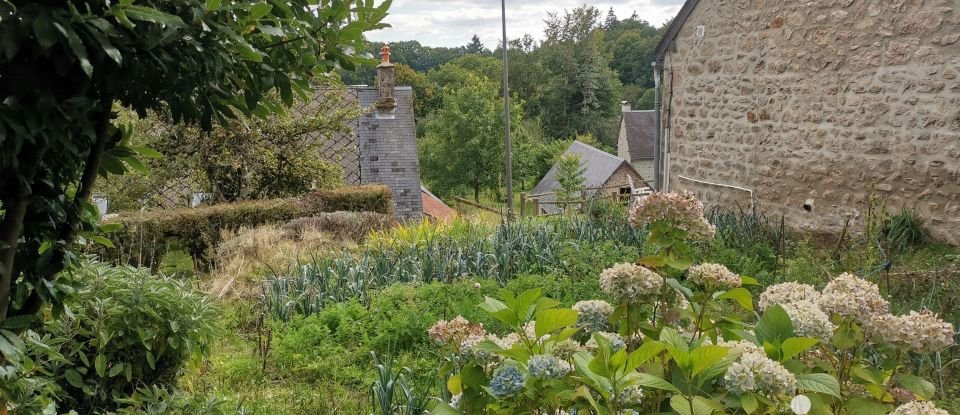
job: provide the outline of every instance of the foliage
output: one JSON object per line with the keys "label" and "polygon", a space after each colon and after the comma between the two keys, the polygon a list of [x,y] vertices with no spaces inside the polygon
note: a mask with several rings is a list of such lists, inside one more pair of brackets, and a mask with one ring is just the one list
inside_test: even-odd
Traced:
{"label": "foliage", "polygon": [[389,227],[395,224],[395,217],[375,212],[349,212],[339,211],[337,212],[321,213],[314,216],[295,219],[283,225],[282,230],[291,232],[298,238],[302,238],[307,232],[325,232],[337,239],[361,242],[369,234]]}
{"label": "foliage", "polygon": [[[439,322],[428,331],[444,350],[442,380],[452,398],[434,408],[432,414],[487,413],[508,414],[589,411],[596,414],[671,413],[693,415],[720,413],[784,413],[799,394],[811,401],[814,414],[890,413],[895,405],[934,399],[937,386],[917,374],[913,363],[954,344],[955,328],[927,312],[896,316],[890,315],[876,285],[849,274],[839,276],[820,291],[788,284],[768,287],[757,305],[746,286],[757,284],[752,278],[737,275],[718,264],[691,265],[693,251],[676,252],[682,245],[693,243],[702,236],[689,232],[687,218],[658,218],[649,211],[632,214],[631,223],[653,227],[647,241],[655,253],[639,260],[648,267],[622,263],[600,275],[603,292],[620,301],[612,305],[594,301],[567,310],[535,288],[516,295],[504,290],[498,299],[487,297],[479,306],[510,332],[503,336],[461,318]],[[676,213],[692,212],[683,198],[669,197]],[[683,281],[671,276],[686,274]]]}
{"label": "foliage", "polygon": [[29,345],[24,360],[25,372],[21,381],[48,380],[57,383],[53,395],[62,406],[84,413],[98,413],[115,409],[123,405],[125,400],[144,394],[143,387],[164,394],[175,386],[177,377],[187,362],[203,356],[216,333],[214,306],[201,294],[191,289],[185,282],[152,275],[146,271],[127,267],[116,268],[94,262],[85,262],[74,271],[76,280],[86,287],[66,302],[72,313],[45,322],[35,333],[27,336]]}
{"label": "foliage", "polygon": [[0,139],[5,150],[0,160],[0,203],[5,208],[0,226],[0,323],[8,317],[36,314],[44,303],[53,303],[58,311],[66,290],[55,282],[72,257],[70,250],[79,232],[91,230],[98,216],[89,201],[97,175],[116,174],[143,166],[136,156],[156,153],[128,146],[130,130],[113,122],[115,102],[143,116],[150,110],[166,115],[175,123],[199,124],[205,130],[237,113],[263,115],[280,110],[281,105],[268,99],[274,91],[284,105],[291,105],[295,96],[310,92],[309,79],[338,67],[353,69],[359,59],[350,52],[358,49],[364,32],[385,27],[381,22],[390,3],[376,5],[371,1],[323,0],[319,1],[257,2],[230,0],[169,2],[157,0],[109,2],[80,0],[71,2],[7,1],[0,32],[0,73],[4,74],[0,87],[5,98],[0,109]]}
{"label": "foliage", "polygon": [[[430,188],[441,190],[440,194],[448,194],[459,189],[471,189],[475,200],[479,200],[480,190],[495,188],[500,183],[503,155],[503,103],[497,95],[496,82],[465,72],[464,84],[445,90],[442,107],[428,119],[428,132],[419,145],[421,162],[425,180]],[[521,111],[519,103],[514,103],[512,123],[518,124]]]}
{"label": "foliage", "polygon": [[[239,114],[208,132],[196,127],[169,125],[155,115],[139,123],[142,130],[131,139],[138,145],[152,148],[167,157],[153,159],[144,164],[153,172],[158,172],[157,178],[143,172],[107,178],[108,187],[99,191],[112,200],[134,199],[134,205],[153,207],[146,198],[164,196],[163,192],[184,193],[176,187],[192,180],[195,184],[191,191],[210,193],[210,199],[218,203],[254,199],[264,199],[296,196],[317,188],[329,188],[342,183],[342,166],[325,158],[322,149],[327,140],[334,134],[347,132],[348,125],[345,121],[355,118],[360,114],[357,108],[341,104],[340,94],[330,92],[325,95],[327,101],[297,117],[287,112],[266,117],[245,117]],[[127,184],[145,181],[153,185],[137,193],[128,194]],[[296,106],[303,108],[304,104],[298,100]]]}
{"label": "foliage", "polygon": [[601,242],[611,240],[619,246],[639,246],[643,234],[626,226],[626,222],[571,218],[536,222],[532,221],[500,225],[492,235],[486,229],[477,227],[453,227],[449,234],[429,231],[412,233],[417,237],[424,236],[418,243],[409,243],[410,238],[402,235],[391,241],[381,236],[373,236],[367,249],[357,254],[344,252],[339,255],[320,257],[298,265],[293,272],[272,277],[268,281],[264,300],[268,311],[277,318],[285,320],[297,314],[314,314],[328,305],[353,299],[370,302],[370,291],[399,282],[424,283],[438,281],[451,281],[466,277],[489,279],[505,283],[518,274],[565,272],[581,266],[584,257],[596,261],[611,261],[610,255],[585,256],[586,252],[599,253],[611,250],[622,253]]}
{"label": "foliage", "polygon": [[323,212],[349,211],[356,212],[374,212],[382,214],[393,214],[392,194],[388,187],[381,185],[361,185],[359,186],[346,186],[312,192],[302,196],[303,206],[306,213],[311,215]]}
{"label": "foliage", "polygon": [[555,137],[569,137],[578,134],[591,133],[606,145],[615,147],[615,120],[619,115],[620,84],[615,74],[608,65],[610,57],[603,49],[603,33],[599,30],[599,11],[591,6],[582,6],[565,12],[561,15],[551,13],[546,22],[545,39],[537,53],[546,71],[541,76],[542,91],[538,96],[528,98],[530,110],[538,112],[548,135]]}
{"label": "foliage", "polygon": [[202,265],[209,265],[216,261],[212,253],[221,240],[223,231],[235,231],[242,227],[253,227],[266,224],[287,222],[294,219],[319,215],[325,212],[349,211],[387,213],[392,211],[392,199],[389,190],[385,186],[371,185],[367,186],[344,187],[309,193],[298,199],[280,199],[238,202],[198,207],[146,212],[132,212],[121,215],[107,222],[112,231],[108,234],[112,247],[101,247],[98,252],[105,258],[115,259],[120,262],[156,267],[160,259],[166,252],[172,240],[177,240],[192,257]]}
{"label": "foliage", "polygon": [[[583,175],[586,170],[582,163],[579,155],[574,153],[561,155],[556,164],[556,180],[559,187],[555,191],[557,201],[572,201],[577,196],[584,186],[585,180]],[[568,210],[574,205],[565,205],[564,208]]]}

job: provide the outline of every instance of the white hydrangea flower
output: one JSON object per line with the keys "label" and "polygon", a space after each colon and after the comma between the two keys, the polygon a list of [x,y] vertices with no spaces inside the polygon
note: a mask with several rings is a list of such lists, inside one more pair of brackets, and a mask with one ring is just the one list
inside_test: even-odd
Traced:
{"label": "white hydrangea flower", "polygon": [[781,306],[803,300],[809,301],[815,304],[819,303],[821,294],[815,287],[811,285],[793,282],[787,282],[769,286],[759,297],[758,306],[761,311],[766,310],[769,306],[777,304]]}
{"label": "white hydrangea flower", "polygon": [[577,302],[572,308],[578,312],[578,316],[576,326],[583,328],[588,332],[605,331],[609,330],[609,316],[614,312],[614,307],[605,301],[599,300],[588,300]]}
{"label": "white hydrangea flower", "polygon": [[706,288],[717,289],[727,289],[740,287],[742,283],[741,277],[730,271],[722,264],[707,263],[692,266],[688,269],[687,276],[688,280]]}
{"label": "white hydrangea flower", "polygon": [[943,321],[934,313],[928,310],[924,310],[920,312],[912,311],[907,315],[897,316],[886,314],[873,317],[867,329],[874,341],[880,343],[890,343],[898,347],[920,353],[932,353],[944,350],[954,343],[955,330],[952,324]]}
{"label": "white hydrangea flower", "polygon": [[600,285],[603,292],[611,296],[617,303],[637,303],[658,294],[663,285],[663,278],[648,268],[630,263],[619,263],[603,271],[600,276]]}
{"label": "white hydrangea flower", "polygon": [[827,343],[832,336],[835,326],[830,320],[828,315],[822,311],[817,304],[808,300],[799,300],[781,305],[790,318],[797,336],[815,338]]}
{"label": "white hydrangea flower", "polygon": [[634,385],[635,386],[630,386],[621,391],[617,397],[621,405],[628,406],[633,406],[640,405],[644,396],[643,392],[640,386]]}
{"label": "white hydrangea flower", "polygon": [[[730,354],[742,355],[746,353],[763,352],[761,348],[754,343],[744,340],[726,341],[719,338],[716,345],[728,348]],[[707,344],[711,344],[710,338],[703,343]]]}
{"label": "white hydrangea flower", "polygon": [[697,240],[708,240],[714,237],[716,228],[708,222],[704,215],[704,206],[695,196],[687,192],[679,193],[672,193],[656,192],[640,199],[629,211],[629,222],[636,227],[660,221],[668,222],[671,226],[687,232],[688,237]]}
{"label": "white hydrangea flower", "polygon": [[819,304],[822,310],[829,313],[835,313],[845,317],[851,318],[862,324],[869,323],[875,315],[886,314],[889,310],[889,303],[882,297],[876,284],[870,282],[849,273],[844,273],[827,284],[822,292]]}
{"label": "white hydrangea flower", "polygon": [[934,403],[927,401],[913,401],[900,406],[893,411],[890,415],[950,415],[948,411],[936,407]]}
{"label": "white hydrangea flower", "polygon": [[791,396],[796,392],[796,377],[779,363],[770,359],[761,351],[749,351],[742,354],[737,362],[731,364],[724,376],[724,380],[730,390],[737,394],[752,392],[760,393],[772,398]]}

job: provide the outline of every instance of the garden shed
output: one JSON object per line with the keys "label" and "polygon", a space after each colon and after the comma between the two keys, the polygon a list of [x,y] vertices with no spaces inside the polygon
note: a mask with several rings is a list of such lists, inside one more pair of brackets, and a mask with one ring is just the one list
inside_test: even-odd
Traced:
{"label": "garden shed", "polygon": [[[594,198],[600,196],[628,195],[633,193],[635,188],[646,186],[646,181],[628,161],[622,158],[606,152],[579,141],[574,141],[563,155],[576,154],[579,158],[583,169],[584,187],[583,195],[587,198]],[[559,184],[557,180],[558,168],[556,163],[535,187],[532,191],[531,198],[536,199],[539,204],[540,214],[555,214],[563,211],[563,206],[557,203],[556,194]]]}

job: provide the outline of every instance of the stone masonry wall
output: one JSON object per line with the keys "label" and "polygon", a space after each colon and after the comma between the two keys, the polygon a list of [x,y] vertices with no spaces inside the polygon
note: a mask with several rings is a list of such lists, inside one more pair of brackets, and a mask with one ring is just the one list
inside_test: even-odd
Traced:
{"label": "stone masonry wall", "polygon": [[628,187],[631,179],[633,180],[634,186],[642,186],[642,178],[637,175],[633,170],[629,168],[627,164],[623,164],[615,170],[607,180],[601,187],[611,187],[602,191],[606,194],[611,195],[617,195],[621,193],[619,187]]}
{"label": "stone masonry wall", "polygon": [[[871,193],[884,200],[889,211],[904,207],[917,210],[937,237],[952,243],[960,242],[960,10],[959,0],[701,0],[678,34],[674,47],[665,57],[664,127],[671,133],[669,190],[689,189],[701,195],[706,203],[749,204],[747,192],[694,183],[682,177],[751,188],[764,210],[783,214],[792,226],[836,231],[849,218],[854,229],[862,229]],[[703,25],[703,37],[696,37],[697,27]],[[812,201],[810,212],[802,206]]]}

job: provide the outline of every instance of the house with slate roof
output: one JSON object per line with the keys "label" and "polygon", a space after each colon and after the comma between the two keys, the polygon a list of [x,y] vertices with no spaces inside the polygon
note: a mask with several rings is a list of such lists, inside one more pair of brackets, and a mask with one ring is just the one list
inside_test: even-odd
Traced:
{"label": "house with slate roof", "polygon": [[416,136],[416,129],[413,109],[414,99],[412,87],[395,85],[394,65],[389,60],[390,53],[387,45],[381,51],[382,61],[377,67],[377,86],[349,86],[346,90],[331,88],[317,88],[314,101],[300,110],[301,112],[336,111],[346,108],[359,108],[359,116],[346,122],[344,131],[330,135],[328,131],[319,131],[312,133],[315,138],[324,140],[322,150],[324,156],[340,164],[344,172],[344,182],[349,185],[366,184],[381,184],[391,188],[395,214],[401,220],[419,220],[424,212]]}
{"label": "house with slate roof", "polygon": [[[601,196],[612,196],[620,194],[632,194],[636,188],[647,186],[646,182],[633,166],[625,159],[608,153],[579,141],[574,141],[563,155],[574,154],[578,155],[583,169],[584,185],[587,199]],[[554,165],[532,191],[531,197],[537,199],[541,214],[554,214],[559,213],[563,210],[563,206],[550,203],[556,201],[555,193],[559,187],[557,180],[558,167]]]}
{"label": "house with slate roof", "polygon": [[656,112],[651,110],[632,110],[629,103],[623,103],[617,152],[618,156],[626,160],[646,179],[652,179],[654,175],[654,162],[656,133],[655,126]]}

